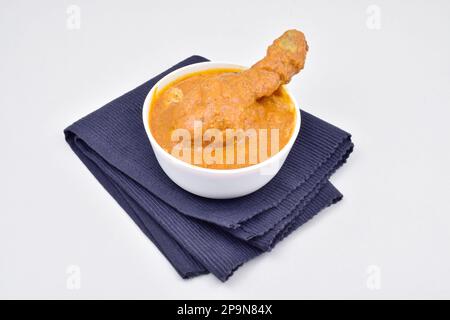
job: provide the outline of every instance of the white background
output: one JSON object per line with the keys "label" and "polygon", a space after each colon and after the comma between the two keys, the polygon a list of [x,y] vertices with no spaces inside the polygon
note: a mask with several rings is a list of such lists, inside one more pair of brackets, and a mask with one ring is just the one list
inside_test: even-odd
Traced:
{"label": "white background", "polygon": [[[189,1],[0,1],[0,6],[0,298],[336,298],[450,298],[450,195],[448,181],[450,174],[449,126],[450,116],[450,1]],[[294,27],[305,31],[310,47],[306,68],[292,83],[291,87],[304,108],[352,133],[356,148],[349,161],[331,180],[345,196],[343,201],[324,212],[284,241],[273,251],[246,264],[225,284],[210,275],[183,281],[166,260],[92,176],[65,143],[62,130],[69,124],[190,55],[199,54],[211,59],[249,65],[263,56],[268,45],[285,30]],[[80,29],[68,29],[66,10],[71,3],[82,9]],[[78,291],[67,287],[68,269],[73,264],[81,270],[81,286]],[[381,10],[380,30],[373,28],[371,12],[369,4]]]}

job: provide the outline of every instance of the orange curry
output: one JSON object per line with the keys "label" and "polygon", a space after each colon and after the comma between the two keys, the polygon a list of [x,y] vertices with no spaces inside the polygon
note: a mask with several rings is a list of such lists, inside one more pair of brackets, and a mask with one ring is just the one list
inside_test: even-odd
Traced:
{"label": "orange curry", "polygon": [[[296,114],[293,103],[283,87],[279,87],[271,96],[261,98],[246,107],[243,111],[236,115],[235,121],[229,128],[234,129],[242,129],[248,133],[247,129],[256,129],[257,135],[257,160],[251,158],[250,154],[252,149],[249,135],[245,136],[236,134],[231,144],[233,149],[232,161],[227,161],[227,153],[230,153],[230,147],[224,144],[227,140],[224,132],[220,146],[215,144],[215,150],[211,151],[214,155],[220,147],[223,151],[219,161],[208,163],[202,156],[200,162],[194,163],[194,135],[191,139],[190,150],[191,154],[186,162],[206,168],[223,169],[232,169],[244,167],[258,163],[273,155],[284,147],[291,137],[295,126]],[[155,139],[162,148],[176,156],[181,160],[185,160],[184,155],[178,156],[172,152],[181,141],[171,136],[175,129],[179,129],[178,112],[174,112],[173,108],[183,108],[183,104],[179,105],[174,101],[174,88],[183,92],[189,92],[196,86],[202,85],[204,81],[218,74],[225,75],[241,71],[226,69],[215,69],[194,73],[176,80],[155,93],[150,111],[149,121],[152,134]],[[242,138],[246,139],[242,145],[245,156],[244,161],[239,161],[238,141]],[[201,145],[203,149],[215,143],[214,141],[203,141]],[[267,143],[262,142],[263,137],[267,137]],[[233,108],[229,108],[228,113],[233,113]],[[268,131],[262,131],[258,129],[265,129]],[[275,138],[279,141],[271,141]],[[263,147],[266,150],[258,150]]]}
{"label": "orange curry", "polygon": [[165,87],[155,91],[150,110],[149,121],[152,134],[160,146],[173,155],[185,161],[198,166],[217,169],[232,169],[249,166],[265,160],[280,150],[289,140],[294,130],[296,113],[292,102],[282,86],[303,68],[308,48],[303,32],[295,30],[288,30],[268,47],[265,57],[246,70],[234,70],[224,69],[210,70],[191,74],[176,80]]}

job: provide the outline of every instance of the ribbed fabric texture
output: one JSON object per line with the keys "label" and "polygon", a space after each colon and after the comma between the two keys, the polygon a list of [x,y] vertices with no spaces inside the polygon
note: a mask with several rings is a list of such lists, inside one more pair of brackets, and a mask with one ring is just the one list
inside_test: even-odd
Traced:
{"label": "ribbed fabric texture", "polygon": [[324,208],[340,200],[343,196],[328,180],[331,174],[344,163],[353,149],[350,134],[303,111],[300,134],[285,163],[275,178],[263,188],[248,196],[227,200],[212,200],[193,195],[176,186],[164,173],[157,163],[143,126],[141,115],[143,102],[151,87],[166,74],[183,66],[208,60],[198,56],[192,56],[71,125],[65,131],[66,140],[77,155],[104,187],[123,208],[147,236],[160,250],[184,279],[210,272],[224,282],[237,268],[250,259],[273,248],[276,244]]}

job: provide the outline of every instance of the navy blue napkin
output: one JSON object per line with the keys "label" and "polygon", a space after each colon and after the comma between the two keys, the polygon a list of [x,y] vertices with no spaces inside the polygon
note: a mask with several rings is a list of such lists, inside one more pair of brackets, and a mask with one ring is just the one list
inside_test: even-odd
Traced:
{"label": "navy blue napkin", "polygon": [[71,125],[64,131],[66,140],[74,151],[91,172],[165,256],[184,279],[210,272],[224,282],[237,268],[250,259],[273,248],[276,244],[324,208],[340,200],[343,196],[328,180],[331,174],[344,163],[353,149],[350,134],[303,111],[299,136],[285,163],[275,178],[263,188],[248,196],[227,200],[215,200],[198,197],[183,190],[173,183],[159,167],[143,127],[141,115],[143,103],[148,92],[157,81],[170,72],[183,66],[208,60],[198,56],[192,56]]}

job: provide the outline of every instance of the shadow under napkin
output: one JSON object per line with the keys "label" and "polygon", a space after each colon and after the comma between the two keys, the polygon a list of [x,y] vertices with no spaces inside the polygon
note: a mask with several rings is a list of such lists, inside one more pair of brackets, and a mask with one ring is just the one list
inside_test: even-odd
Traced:
{"label": "shadow under napkin", "polygon": [[144,232],[158,247],[182,277],[186,278],[210,272],[224,281],[243,263],[265,251],[269,250],[278,242],[325,207],[341,199],[342,195],[328,181],[329,176],[345,162],[353,147],[349,134],[307,113],[302,111],[302,124],[299,137],[279,174],[268,184],[260,190],[248,196],[229,200],[212,200],[193,195],[176,186],[161,170],[154,155],[143,126],[141,117],[142,105],[148,92],[155,83],[166,74],[183,66],[208,60],[198,56],[192,56],[73,124],[65,130],[66,139],[74,151],[87,167]]}

